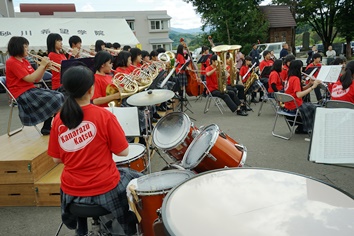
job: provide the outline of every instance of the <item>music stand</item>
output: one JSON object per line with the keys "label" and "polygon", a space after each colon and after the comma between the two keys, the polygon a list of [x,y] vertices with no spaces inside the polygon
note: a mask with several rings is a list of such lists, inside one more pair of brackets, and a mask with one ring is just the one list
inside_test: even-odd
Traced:
{"label": "music stand", "polygon": [[151,84],[148,88],[147,90],[163,88],[162,87],[158,85],[161,84],[165,76],[164,76],[166,72],[167,71],[163,70],[161,71],[160,71],[156,78],[155,78]]}
{"label": "music stand", "polygon": [[211,54],[207,54],[209,55],[205,55],[201,56],[197,63],[198,64],[205,63],[211,56]]}
{"label": "music stand", "polygon": [[322,66],[320,71],[318,75],[317,76],[318,79],[322,80],[322,82],[335,83],[338,79],[342,69],[342,65],[332,65],[328,66]]}
{"label": "music stand", "polygon": [[262,71],[260,77],[261,78],[269,78],[269,74],[270,76],[272,66],[265,66]]}
{"label": "music stand", "polygon": [[60,73],[61,77],[60,76],[60,81],[62,84],[62,77],[65,71],[71,67],[74,66],[79,66],[81,65],[86,66],[90,69],[95,73],[94,62],[94,57],[89,57],[91,58],[81,58],[75,59],[63,60],[61,63],[61,69]]}
{"label": "music stand", "polygon": [[186,70],[187,67],[191,61],[190,60],[186,62],[184,62],[186,63],[182,65],[179,71],[177,74],[177,76],[180,72],[180,71],[185,70]]}

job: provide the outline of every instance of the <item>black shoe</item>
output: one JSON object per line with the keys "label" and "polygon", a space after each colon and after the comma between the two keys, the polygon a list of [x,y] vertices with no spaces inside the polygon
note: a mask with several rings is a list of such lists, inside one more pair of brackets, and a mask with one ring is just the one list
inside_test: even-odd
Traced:
{"label": "black shoe", "polygon": [[152,118],[151,121],[153,123],[157,123],[158,121],[158,119],[154,118]]}
{"label": "black shoe", "polygon": [[252,98],[250,102],[253,103],[258,103],[258,101],[253,98]]}
{"label": "black shoe", "polygon": [[166,109],[162,106],[161,105],[157,107],[157,111],[166,111]]}
{"label": "black shoe", "polygon": [[166,110],[173,110],[173,108],[167,107],[166,106]]}
{"label": "black shoe", "polygon": [[242,110],[247,111],[252,111],[252,108],[248,107],[244,105],[242,105],[241,108]]}
{"label": "black shoe", "polygon": [[44,135],[49,135],[50,133],[50,129],[42,128],[41,130],[41,134]]}
{"label": "black shoe", "polygon": [[245,113],[247,112],[241,109],[239,110],[237,110],[236,113],[237,115],[244,116],[248,116],[248,113]]}
{"label": "black shoe", "polygon": [[160,119],[161,117],[157,112],[153,114],[153,118]]}
{"label": "black shoe", "polygon": [[305,131],[301,128],[297,127],[295,130],[295,134],[307,134],[309,133]]}

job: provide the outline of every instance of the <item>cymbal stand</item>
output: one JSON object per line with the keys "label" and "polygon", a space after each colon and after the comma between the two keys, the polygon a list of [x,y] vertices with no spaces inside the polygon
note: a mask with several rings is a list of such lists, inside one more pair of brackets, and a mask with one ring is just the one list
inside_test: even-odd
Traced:
{"label": "cymbal stand", "polygon": [[147,151],[148,158],[148,162],[149,174],[151,173],[151,155],[150,151],[149,136],[151,133],[152,128],[151,127],[150,110],[150,106],[146,106],[144,111],[144,115],[146,131],[145,135],[143,135],[143,136],[145,140]]}

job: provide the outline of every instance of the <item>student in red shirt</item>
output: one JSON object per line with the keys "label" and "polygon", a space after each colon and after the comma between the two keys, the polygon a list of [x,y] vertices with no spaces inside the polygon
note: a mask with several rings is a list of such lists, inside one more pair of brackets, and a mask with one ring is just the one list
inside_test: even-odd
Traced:
{"label": "student in red shirt", "polygon": [[[239,75],[240,74],[242,81],[243,85],[244,84],[250,79],[251,75],[253,72],[254,68],[250,71],[248,70],[252,67],[252,59],[250,56],[246,56],[240,69]],[[256,92],[259,90],[260,86],[255,82],[252,83],[246,92],[247,93],[251,93],[251,102],[256,103],[258,103],[255,98],[256,96]],[[250,72],[248,73],[247,73],[248,71]]]}
{"label": "student in red shirt", "polygon": [[121,51],[116,58],[114,64],[115,69],[115,73],[120,73],[129,74],[132,72],[130,68],[131,62],[132,64],[131,57],[131,53],[127,51]]}
{"label": "student in red shirt", "polygon": [[72,50],[68,55],[68,59],[80,58],[80,53],[82,41],[80,37],[76,35],[74,35],[69,38],[69,43],[70,47]]}
{"label": "student in red shirt", "polygon": [[46,89],[38,88],[33,84],[39,81],[43,76],[46,70],[50,65],[50,61],[45,57],[41,60],[40,64],[36,70],[34,70],[30,63],[25,59],[28,55],[28,47],[29,43],[27,39],[23,37],[19,37],[13,36],[8,43],[8,50],[10,57],[6,62],[6,86],[17,101],[19,110],[19,116],[22,124],[26,126],[33,126],[45,121],[41,130],[42,135],[47,135],[50,133],[52,117],[61,107],[64,101],[64,96],[59,92]]}
{"label": "student in red shirt", "polygon": [[[48,35],[47,40],[47,46],[48,56],[51,61],[61,65],[62,60],[67,60],[67,59],[62,50],[62,38],[59,34],[55,33],[52,33]],[[61,90],[57,90],[61,87],[60,76],[60,69],[59,71],[51,70],[52,76],[52,89],[60,91]]]}
{"label": "student in red shirt", "polygon": [[282,91],[283,89],[283,83],[280,76],[280,73],[282,69],[282,60],[275,60],[274,64],[273,64],[271,72],[269,78],[269,82],[268,80],[269,85],[268,92],[270,97],[273,97],[273,93],[275,92]]}
{"label": "student in red shirt", "polygon": [[[271,59],[271,51],[265,50],[263,53],[264,60],[262,62],[261,61],[259,66],[260,74],[260,80],[267,90],[268,90],[269,84],[268,86],[269,74],[262,73],[265,67],[270,67],[273,65],[274,61],[274,60]],[[260,101],[262,101],[263,91],[260,91]]]}
{"label": "student in red shirt", "polygon": [[[284,88],[286,94],[288,94],[294,97],[297,105],[300,109],[301,117],[299,117],[299,120],[302,120],[303,124],[298,126],[295,133],[307,133],[313,130],[313,126],[315,111],[316,107],[311,103],[303,103],[302,98],[303,97],[308,94],[322,82],[319,80],[310,80],[310,82],[302,88],[301,81],[301,72],[303,64],[301,60],[295,60],[290,63],[287,82],[286,80]],[[296,107],[295,102],[286,102],[284,111],[292,113],[296,113]]]}
{"label": "student in red shirt", "polygon": [[242,109],[241,108],[241,103],[234,91],[228,90],[224,93],[220,92],[218,89],[218,83],[217,66],[219,62],[217,60],[217,55],[213,55],[210,59],[210,66],[206,68],[206,80],[207,86],[213,97],[218,97],[222,99],[223,99],[230,110],[238,115],[242,116],[246,116],[248,115],[246,111]]}
{"label": "student in red shirt", "polygon": [[185,98],[185,88],[187,84],[187,76],[185,70],[182,70],[182,66],[186,63],[186,60],[184,56],[184,46],[181,44],[179,44],[179,46],[177,48],[176,63],[178,63],[176,68],[177,80],[179,84],[180,88],[180,96],[183,98]]}
{"label": "student in red shirt", "polygon": [[54,119],[48,147],[48,153],[56,163],[64,163],[64,168],[61,177],[61,206],[63,223],[70,229],[75,229],[78,222],[77,235],[87,235],[87,218],[75,219],[68,210],[68,206],[71,202],[86,204],[97,204],[110,211],[122,226],[127,236],[135,233],[134,225],[136,221],[135,215],[130,213],[126,193],[126,187],[132,179],[140,177],[141,174],[133,170],[126,168],[117,169],[116,165],[112,158],[112,154],[127,156],[129,152],[129,147],[122,129],[115,116],[107,110],[90,103],[94,90],[94,77],[92,71],[84,66],[75,66],[68,69],[63,75],[63,85],[68,95],[60,113]]}
{"label": "student in red shirt", "polygon": [[[322,58],[321,54],[317,53],[316,53],[312,56],[313,62],[308,65],[305,70],[306,71],[311,68],[317,68],[316,72],[313,75],[314,78],[317,78],[320,69],[322,65],[321,62]],[[322,101],[322,96],[321,92],[320,87],[316,87],[314,90],[316,97],[317,101],[320,102]]]}
{"label": "student in red shirt", "polygon": [[350,61],[346,66],[344,74],[340,77],[340,79],[333,85],[331,95],[331,99],[334,100],[338,100],[350,102],[354,104],[354,61]]}
{"label": "student in red shirt", "polygon": [[288,76],[289,64],[290,66],[291,61],[295,60],[295,56],[291,54],[289,54],[283,59],[284,61],[283,60],[282,72],[281,70],[280,75],[282,82],[285,82],[287,80]]}
{"label": "student in red shirt", "polygon": [[105,48],[105,44],[103,40],[96,40],[95,45],[95,54],[100,51],[104,50]]}

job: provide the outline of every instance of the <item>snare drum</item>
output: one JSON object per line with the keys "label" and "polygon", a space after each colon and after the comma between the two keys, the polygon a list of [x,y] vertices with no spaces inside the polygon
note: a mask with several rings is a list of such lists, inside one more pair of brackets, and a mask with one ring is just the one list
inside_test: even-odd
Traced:
{"label": "snare drum", "polygon": [[199,132],[198,128],[193,125],[189,118],[185,113],[179,112],[173,112],[168,114],[159,120],[156,125],[153,131],[152,136],[152,140],[155,146],[164,151],[173,159],[176,161],[182,160],[183,156],[193,139]]}
{"label": "snare drum", "polygon": [[147,155],[146,148],[144,145],[137,143],[129,143],[129,152],[128,156],[118,156],[114,154],[113,153],[113,158],[114,162],[116,162],[117,167],[127,167],[135,170],[141,172],[145,171],[147,167],[146,163]]}
{"label": "snare drum", "polygon": [[217,169],[227,167],[242,167],[246,161],[247,155],[247,150],[244,146],[239,144],[225,133],[221,132],[216,124],[212,124],[205,127],[201,133],[195,138],[188,148],[185,154],[181,163],[181,166],[186,169],[192,169],[199,173],[204,171]]}
{"label": "snare drum", "polygon": [[267,169],[245,168],[232,168],[206,172],[193,177],[172,189],[164,199],[161,210],[162,220],[168,235],[228,235],[259,236],[280,235],[285,236],[333,235],[350,236],[354,235],[354,201],[353,196],[348,195],[334,187],[312,178],[292,173]]}
{"label": "snare drum", "polygon": [[151,174],[145,175],[137,179],[137,186],[135,191],[139,199],[137,204],[136,202],[138,211],[142,218],[140,223],[144,235],[153,235],[153,223],[158,217],[156,212],[162,205],[163,199],[170,189],[179,184],[194,176],[194,173],[184,170],[167,170],[162,172],[156,172]]}

